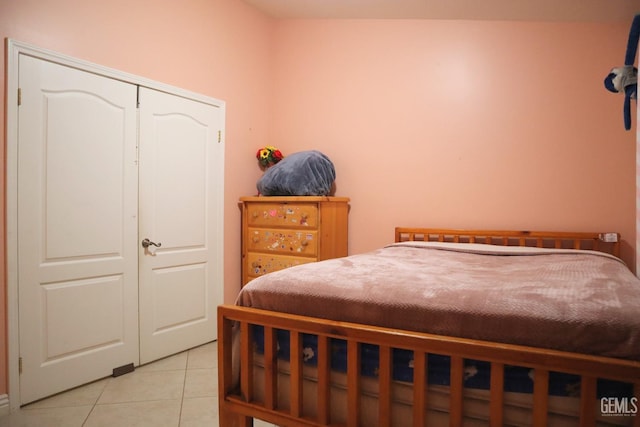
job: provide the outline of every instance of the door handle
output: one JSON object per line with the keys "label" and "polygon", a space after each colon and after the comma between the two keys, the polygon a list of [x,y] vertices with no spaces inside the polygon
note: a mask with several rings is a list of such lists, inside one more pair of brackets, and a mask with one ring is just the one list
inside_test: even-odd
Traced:
{"label": "door handle", "polygon": [[150,246],[161,247],[161,243],[156,243],[152,241],[151,242],[148,238],[144,238],[141,243],[142,247],[146,249],[147,248]]}

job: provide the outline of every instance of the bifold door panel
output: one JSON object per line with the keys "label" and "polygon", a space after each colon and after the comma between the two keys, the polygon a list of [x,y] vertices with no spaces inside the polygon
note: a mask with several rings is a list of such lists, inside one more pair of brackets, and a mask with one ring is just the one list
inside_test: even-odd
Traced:
{"label": "bifold door panel", "polygon": [[180,97],[140,87],[140,133],[145,137],[140,139],[140,234],[161,245],[157,247],[148,247],[140,259],[140,362],[145,363],[216,338],[216,317],[215,278],[220,276],[219,265],[214,261],[221,258],[214,243],[220,235],[214,224],[219,222],[217,204],[220,199],[216,183],[221,182],[220,170],[216,164],[223,155],[218,139],[222,116],[217,107],[184,99]]}
{"label": "bifold door panel", "polygon": [[115,367],[138,359],[137,177],[136,154],[136,86],[26,56],[21,56],[19,77],[22,95],[19,111],[18,182],[18,232],[20,355],[22,360],[21,401],[25,403],[110,374]]}

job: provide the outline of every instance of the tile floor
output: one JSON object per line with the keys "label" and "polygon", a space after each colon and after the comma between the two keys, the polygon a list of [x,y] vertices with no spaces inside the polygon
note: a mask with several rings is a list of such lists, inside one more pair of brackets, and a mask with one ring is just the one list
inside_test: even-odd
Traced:
{"label": "tile floor", "polygon": [[[217,392],[217,344],[213,342],[135,369],[135,371],[115,378],[110,377],[51,397],[25,406],[18,411],[0,417],[0,427],[173,427],[218,427]],[[256,421],[255,426],[266,427],[272,424]]]}

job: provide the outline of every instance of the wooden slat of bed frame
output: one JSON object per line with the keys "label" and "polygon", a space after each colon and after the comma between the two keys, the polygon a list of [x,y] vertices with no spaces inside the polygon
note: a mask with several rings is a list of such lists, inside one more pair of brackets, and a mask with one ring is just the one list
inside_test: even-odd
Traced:
{"label": "wooden slat of bed frame", "polygon": [[462,425],[463,415],[463,395],[464,373],[464,362],[463,357],[456,355],[451,355],[450,376],[450,404],[449,413],[450,421],[449,425],[453,427]]}
{"label": "wooden slat of bed frame", "polygon": [[527,246],[557,248],[586,249],[606,252],[619,257],[620,253],[620,236],[616,233],[606,233],[607,237],[611,238],[615,237],[616,242],[604,242],[602,233],[578,232],[513,231],[487,230],[464,230],[398,227],[395,230],[395,241],[431,241],[465,243],[480,243],[507,246]]}
{"label": "wooden slat of bed frame", "polygon": [[490,427],[503,427],[504,399],[504,364],[494,362],[491,364],[490,381]]}
{"label": "wooden slat of bed frame", "polygon": [[322,425],[327,425],[331,422],[330,413],[330,384],[331,356],[329,346],[329,337],[320,335],[318,338],[318,389],[317,404],[318,422]]}
{"label": "wooden slat of bed frame", "polygon": [[[348,361],[347,365],[348,411],[347,426],[357,426],[361,420],[360,407],[360,344],[367,343],[391,348],[401,348],[414,350],[414,378],[426,377],[426,354],[430,353],[453,356],[452,393],[457,396],[460,392],[457,385],[463,373],[459,363],[465,358],[488,361],[492,362],[491,397],[491,425],[499,425],[502,421],[502,388],[503,380],[501,371],[504,365],[524,366],[534,369],[534,425],[546,425],[548,401],[548,380],[550,371],[563,372],[583,376],[583,392],[586,397],[592,394],[594,377],[634,383],[637,397],[640,387],[640,362],[615,359],[536,348],[487,342],[403,331],[332,321],[319,321],[313,318],[232,306],[219,306],[219,336],[226,341],[219,344],[219,356],[223,367],[220,371],[221,408],[221,426],[247,425],[246,416],[252,415],[279,425],[298,425],[323,426],[335,421],[328,419],[310,419],[306,416],[297,417],[279,410],[271,410],[252,401],[252,385],[246,383],[250,376],[241,374],[241,389],[240,393],[232,391],[231,353],[229,345],[233,321],[240,321],[241,340],[250,338],[250,325],[268,325],[273,328],[292,331],[296,334],[307,333],[321,337],[320,342],[332,338],[347,340]],[[424,383],[415,380],[414,389],[415,402],[419,408],[414,408],[414,425],[424,425],[424,410],[429,395]],[[454,396],[452,400],[452,412],[451,425],[462,425],[463,403],[459,398]],[[251,370],[251,346],[241,343],[242,350],[250,352],[241,356],[241,369]],[[589,402],[584,402],[581,410],[586,426],[592,416]],[[326,359],[320,363],[327,368],[318,376],[328,382],[329,363]],[[323,417],[330,419],[331,407]],[[390,393],[385,385],[380,392]],[[229,415],[230,411],[239,414],[235,417]]]}
{"label": "wooden slat of bed frame", "polygon": [[264,332],[264,356],[265,360],[264,364],[265,374],[265,406],[269,409],[276,409],[277,405],[277,392],[278,388],[277,373],[277,348],[275,332],[271,327],[265,325]]}
{"label": "wooden slat of bed frame", "polygon": [[349,340],[347,343],[347,424],[350,426],[360,426],[360,414],[359,410],[360,406],[360,377],[361,355],[360,343],[354,340]]}
{"label": "wooden slat of bed frame", "polygon": [[533,410],[533,426],[544,426],[548,425],[547,419],[548,407],[549,370],[545,369],[539,367],[535,369],[534,373]]}
{"label": "wooden slat of bed frame", "polygon": [[302,414],[303,402],[303,379],[302,336],[300,332],[296,331],[290,331],[290,407],[291,415],[295,417],[300,417]]}
{"label": "wooden slat of bed frame", "polygon": [[597,395],[597,378],[590,376],[583,376],[581,383],[581,390],[580,394],[581,398],[580,403],[580,426],[594,426],[596,421]]}
{"label": "wooden slat of bed frame", "polygon": [[[218,360],[226,360],[231,361],[233,357],[233,321],[226,319],[218,312],[218,320],[223,323],[218,324],[218,329],[219,333],[218,338]],[[232,413],[232,409],[225,405],[219,405],[219,417],[220,425],[224,425],[236,427],[246,427],[253,424],[251,420],[247,417],[242,417]],[[234,374],[233,376],[231,365],[228,365],[223,371],[227,370],[227,374],[219,375],[219,396],[226,396],[234,394]]]}
{"label": "wooden slat of bed frame", "polygon": [[425,410],[428,404],[427,399],[427,393],[428,375],[426,354],[422,352],[414,351],[413,394],[413,406],[412,410],[413,414],[413,427],[423,427],[425,424],[426,415]]}
{"label": "wooden slat of bed frame", "polygon": [[251,333],[251,329],[249,323],[241,323],[240,331],[241,353],[243,356],[240,363],[241,373],[240,381],[242,394],[245,400],[249,402],[253,400],[253,353],[251,345],[252,340]]}
{"label": "wooden slat of bed frame", "polygon": [[391,427],[391,402],[392,404],[391,398],[392,394],[391,390],[392,376],[392,349],[388,346],[380,346],[379,351],[379,395],[383,396],[379,401],[378,415],[379,427]]}

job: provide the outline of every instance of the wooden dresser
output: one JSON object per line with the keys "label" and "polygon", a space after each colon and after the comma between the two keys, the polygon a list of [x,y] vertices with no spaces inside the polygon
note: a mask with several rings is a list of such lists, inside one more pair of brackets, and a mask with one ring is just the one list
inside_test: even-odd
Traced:
{"label": "wooden dresser", "polygon": [[239,198],[242,208],[242,281],[243,285],[252,279],[264,274],[300,264],[345,256],[348,251],[348,223],[349,197],[301,196],[256,196]]}

